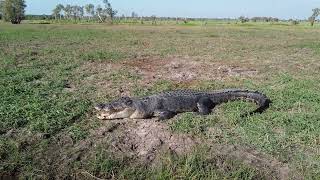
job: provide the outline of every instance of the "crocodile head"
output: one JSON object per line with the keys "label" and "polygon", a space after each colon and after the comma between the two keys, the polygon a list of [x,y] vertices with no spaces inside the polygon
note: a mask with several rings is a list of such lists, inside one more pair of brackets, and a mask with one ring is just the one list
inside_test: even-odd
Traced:
{"label": "crocodile head", "polygon": [[136,110],[133,105],[133,101],[131,98],[127,97],[123,97],[119,99],[111,102],[107,104],[99,104],[95,106],[95,109],[99,111],[97,117],[102,120],[109,120],[125,118],[129,118],[135,111]]}

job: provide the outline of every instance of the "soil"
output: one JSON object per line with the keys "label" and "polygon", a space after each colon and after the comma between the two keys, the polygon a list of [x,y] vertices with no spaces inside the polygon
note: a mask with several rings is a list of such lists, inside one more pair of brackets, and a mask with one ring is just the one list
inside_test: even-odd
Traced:
{"label": "soil", "polygon": [[91,159],[92,159],[98,147],[104,148],[115,157],[125,157],[129,159],[134,159],[142,163],[152,163],[160,151],[164,151],[168,150],[178,155],[190,152],[197,143],[198,141],[191,136],[172,133],[169,128],[165,123],[159,122],[153,119],[145,120],[134,120],[124,119],[126,120],[108,121],[104,121],[102,126],[96,129],[91,131],[89,136],[85,139],[75,143],[68,133],[62,133],[57,135],[46,151],[36,155],[36,162],[40,162],[40,166],[44,169],[45,172],[50,172],[49,177],[54,177],[65,178],[65,175],[69,174],[72,176],[79,173],[69,165],[72,163],[77,162],[86,162]]}
{"label": "soil", "polygon": [[140,58],[132,59],[124,61],[123,65],[128,68],[133,69],[138,73],[142,75],[143,79],[148,83],[158,80],[170,80],[178,82],[188,82],[198,80],[220,80],[224,78],[237,76],[241,76],[245,77],[257,75],[258,71],[252,68],[249,68],[242,65],[229,65],[225,62],[218,63],[218,62],[210,62],[194,58],[186,57],[173,57],[165,59],[161,58],[141,57]]}
{"label": "soil", "polygon": [[[85,172],[78,168],[70,167],[70,164],[77,162],[84,163],[93,158],[98,147],[104,148],[116,157],[123,157],[145,164],[153,164],[158,155],[164,152],[174,153],[177,155],[192,153],[194,148],[202,145],[206,145],[210,146],[210,151],[215,154],[215,157],[219,157],[224,161],[228,159],[238,160],[243,163],[255,168],[264,173],[267,178],[288,179],[290,176],[290,168],[285,164],[272,157],[251,149],[230,145],[223,145],[215,143],[209,140],[204,141],[187,134],[180,134],[172,132],[166,122],[159,122],[155,119],[141,120],[137,120],[123,119],[125,120],[108,121],[104,121],[101,127],[91,131],[89,136],[85,139],[75,143],[67,133],[61,133],[44,153],[35,155],[37,162],[41,162],[41,166],[46,172],[50,172],[49,177],[53,177],[64,178],[68,174],[74,177],[79,177],[79,173]],[[220,161],[215,161],[217,167],[224,166]]]}

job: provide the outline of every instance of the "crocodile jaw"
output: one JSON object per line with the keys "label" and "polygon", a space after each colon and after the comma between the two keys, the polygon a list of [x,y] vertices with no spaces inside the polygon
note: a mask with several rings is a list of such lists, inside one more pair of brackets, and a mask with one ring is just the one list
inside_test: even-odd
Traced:
{"label": "crocodile jaw", "polygon": [[97,118],[103,120],[110,120],[126,118],[130,118],[133,113],[134,115],[135,110],[131,108],[125,108],[124,110],[115,112],[110,112],[104,111],[97,115]]}

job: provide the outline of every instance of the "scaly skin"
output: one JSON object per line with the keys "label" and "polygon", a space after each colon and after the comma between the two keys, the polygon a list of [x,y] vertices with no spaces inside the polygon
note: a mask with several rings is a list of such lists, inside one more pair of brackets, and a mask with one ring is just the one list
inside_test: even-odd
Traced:
{"label": "scaly skin", "polygon": [[249,115],[255,113],[261,113],[268,108],[271,102],[265,95],[259,92],[246,90],[234,89],[222,90],[209,92],[205,92],[190,90],[181,90],[165,92],[158,94],[140,98],[135,98],[123,97],[117,100],[107,104],[100,104],[95,107],[100,112],[97,117],[103,120],[107,120],[127,118],[138,119],[142,119],[154,117],[159,117],[160,120],[167,119],[174,117],[176,114],[186,112],[197,112],[202,115],[210,114],[212,110],[215,106],[225,102],[237,100],[247,100],[255,102],[259,107],[255,110],[245,115]]}

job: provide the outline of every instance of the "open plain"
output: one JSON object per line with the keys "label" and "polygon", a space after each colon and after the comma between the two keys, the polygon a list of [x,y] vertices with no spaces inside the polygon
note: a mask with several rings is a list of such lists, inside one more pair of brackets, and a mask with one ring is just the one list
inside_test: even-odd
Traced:
{"label": "open plain", "polygon": [[[0,24],[0,177],[16,176],[43,179],[55,178],[104,179],[143,179],[152,177],[152,179],[222,179],[320,179],[320,173],[320,30],[317,26],[312,28],[301,24],[296,26],[285,23],[270,24],[264,23],[253,23],[241,24],[212,22],[205,26],[199,25],[119,25],[89,24],[85,25],[69,24],[26,24],[18,25]],[[171,120],[159,122],[155,120],[131,120],[101,121],[96,118],[93,106],[97,103],[110,101],[124,95],[133,96],[149,95],[158,92],[184,88],[203,90],[212,90],[228,88],[237,88],[258,90],[270,97],[273,103],[266,112],[244,118],[239,117],[241,113],[254,109],[254,104],[243,102],[230,102],[217,107],[210,116],[201,116],[191,113],[181,114]]]}

